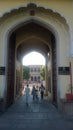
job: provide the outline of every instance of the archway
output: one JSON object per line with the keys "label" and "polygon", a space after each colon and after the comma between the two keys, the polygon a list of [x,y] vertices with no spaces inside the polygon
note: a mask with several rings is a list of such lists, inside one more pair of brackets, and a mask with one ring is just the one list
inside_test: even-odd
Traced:
{"label": "archway", "polygon": [[[8,50],[7,47],[9,45],[7,45],[9,37],[12,37],[12,35],[15,35],[16,39],[15,44],[15,53],[17,50],[21,50],[18,52],[21,52],[22,54],[19,53],[17,55],[19,54],[21,55],[17,56],[20,62],[21,62],[20,59],[22,58],[23,53],[22,52],[23,49],[25,54],[30,50],[31,52],[33,46],[34,49],[35,48],[41,52],[41,51],[45,53],[46,54],[50,51],[51,60],[52,70],[54,70],[50,72],[52,72],[51,81],[54,81],[50,84],[52,85],[53,97],[55,92],[56,97],[52,99],[57,102],[58,96],[60,95],[57,95],[57,90],[60,92],[59,81],[61,80],[59,76],[59,80],[57,80],[58,71],[57,66],[59,66],[61,64],[67,64],[68,66],[68,61],[66,58],[66,52],[64,57],[63,55],[64,55],[64,51],[63,47],[61,45],[61,41],[65,44],[66,41],[65,40],[64,35],[69,37],[68,34],[68,27],[66,23],[65,19],[58,14],[53,12],[50,10],[43,9],[41,8],[39,7],[38,9],[34,4],[30,4],[29,7],[27,4],[27,8],[23,8],[18,10],[18,11],[16,10],[14,11],[16,15],[13,15],[15,14],[11,12],[11,13],[6,15],[7,21],[3,22],[2,26],[4,26],[4,29],[2,29],[1,35],[4,34],[4,36],[1,42],[2,44],[3,42],[4,49],[3,57],[6,53],[6,57],[7,55]],[[30,40],[31,42],[34,41],[38,40],[40,44],[36,44],[36,42],[34,47],[34,43],[31,43],[29,47],[28,41],[29,42]],[[6,67],[6,70],[8,70],[7,67],[8,61],[7,63],[8,56],[3,63]],[[20,37],[20,32],[25,32],[22,34],[26,34]],[[15,68],[14,66],[14,74],[16,78],[16,73]],[[7,80],[6,81],[3,86],[7,86]],[[33,9],[31,12],[31,8],[32,10],[34,5],[34,9],[36,9],[36,13]],[[63,53],[62,55],[61,53],[60,46],[62,50],[63,49]],[[15,89],[14,87],[14,92],[13,97],[15,97]],[[43,13],[44,15],[41,14],[41,9],[43,10]],[[7,79],[7,73],[9,71],[6,71],[6,79]],[[55,88],[54,86],[58,86],[58,88],[54,89]],[[23,9],[25,11],[22,16]],[[64,29],[62,25],[65,25],[65,27]],[[14,81],[14,86],[16,86],[16,84]],[[16,54],[15,56],[15,60],[16,62]],[[56,20],[56,19],[59,21],[58,23]],[[41,45],[43,49],[41,50]],[[6,92],[8,87],[7,88],[5,87],[6,90]],[[60,57],[60,61],[59,58],[59,56]],[[39,9],[39,14],[38,12]],[[26,11],[26,15],[25,13]],[[28,28],[28,32],[27,30]],[[33,28],[33,32],[32,30]],[[64,33],[65,31],[65,35]],[[32,48],[31,46],[32,44]],[[47,55],[45,56],[47,57]],[[47,58],[45,59],[47,60]],[[63,62],[62,60],[63,58]],[[10,102],[9,104],[11,104]],[[24,30],[26,31],[23,31]],[[60,56],[61,55],[61,58]],[[6,85],[5,84],[6,82]],[[54,82],[54,85],[53,84]]]}
{"label": "archway", "polygon": [[[19,90],[22,78],[21,76],[22,74],[21,68],[22,70],[21,64],[21,60],[23,56],[24,55],[28,52],[34,49],[36,50],[40,50],[38,51],[41,52],[45,55],[46,59],[46,89],[47,87],[46,92],[47,94],[48,84],[48,59],[49,61],[48,57],[48,53],[50,53],[50,60],[51,66],[49,71],[51,71],[50,79],[53,79],[51,80],[53,81],[50,80],[50,84],[51,86],[53,86],[53,88],[49,87],[52,89],[53,95],[53,101],[57,103],[57,83],[56,83],[57,81],[56,76],[57,78],[56,73],[56,62],[54,64],[54,60],[56,61],[56,51],[55,38],[53,34],[48,30],[47,30],[43,27],[39,25],[34,22],[30,22],[28,23],[24,26],[21,26],[23,27],[17,29],[14,33],[15,33],[16,37],[15,39],[20,39],[20,36],[21,38],[23,34],[24,39],[22,37],[21,42],[22,41],[19,45],[16,50],[16,59],[17,63],[16,65],[16,69],[14,68],[10,70],[9,71],[10,66],[14,66],[12,65],[14,63],[15,64],[13,60],[11,58],[13,55],[12,50],[13,50],[15,49],[11,47],[13,46],[10,46],[9,51],[10,49],[11,55],[9,53],[8,62],[9,68],[8,66],[9,73],[7,73],[8,77],[7,80],[8,78],[7,84],[8,82],[7,87],[7,92],[10,92],[6,94],[8,95],[7,100],[8,102],[7,103],[8,105],[12,103],[13,100],[11,92],[14,93],[14,89],[16,89],[17,91],[17,85],[18,87],[18,91]],[[11,81],[15,79],[11,78],[14,76],[15,75],[16,80],[13,83],[15,84],[13,85]],[[9,85],[12,86],[16,86],[15,87],[12,92],[12,90],[11,87],[9,87]],[[13,33],[10,37],[10,41],[11,43],[12,39]],[[24,34],[28,35],[27,39],[26,40]],[[10,75],[9,76],[10,72],[12,74],[12,72],[14,72],[14,75]],[[25,31],[27,30],[28,27],[29,29],[29,31]],[[16,43],[13,45],[17,44],[17,40]],[[42,33],[43,31],[44,33],[44,34]],[[8,44],[11,45],[10,43]],[[14,57],[13,59],[15,60]],[[52,85],[51,84],[51,82],[52,82]],[[16,96],[16,91],[15,94]],[[28,34],[29,32],[29,36]],[[10,60],[11,62],[9,62]],[[12,64],[10,63],[12,62]],[[53,66],[52,65],[53,62]],[[19,64],[19,68],[18,66]],[[52,60],[53,58],[53,61]],[[13,96],[14,98],[14,95]],[[22,40],[23,39],[23,41]]]}

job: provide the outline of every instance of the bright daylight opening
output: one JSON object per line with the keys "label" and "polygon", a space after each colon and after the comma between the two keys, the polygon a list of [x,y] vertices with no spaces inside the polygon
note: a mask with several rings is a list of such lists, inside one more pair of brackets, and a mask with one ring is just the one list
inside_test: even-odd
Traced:
{"label": "bright daylight opening", "polygon": [[23,88],[25,88],[28,83],[31,90],[32,92],[32,88],[34,84],[35,85],[35,89],[38,85],[38,89],[41,85],[42,82],[45,87],[45,57],[41,54],[37,52],[34,51],[30,53],[25,56],[24,57],[22,62],[23,66]]}
{"label": "bright daylight opening", "polygon": [[29,65],[45,65],[45,59],[43,55],[37,52],[34,51],[30,53],[25,56],[24,57],[22,63],[22,64],[26,66]]}

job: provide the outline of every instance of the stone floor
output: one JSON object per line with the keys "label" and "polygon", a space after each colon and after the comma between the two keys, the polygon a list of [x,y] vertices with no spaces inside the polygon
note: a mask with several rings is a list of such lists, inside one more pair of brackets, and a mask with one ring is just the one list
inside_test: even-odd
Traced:
{"label": "stone floor", "polygon": [[0,115],[0,130],[73,130],[73,118],[70,118],[70,119],[63,116],[52,103],[45,99],[42,101],[37,101],[33,102],[31,101],[30,105],[27,107],[25,103],[25,97],[24,96],[20,97],[4,114]]}

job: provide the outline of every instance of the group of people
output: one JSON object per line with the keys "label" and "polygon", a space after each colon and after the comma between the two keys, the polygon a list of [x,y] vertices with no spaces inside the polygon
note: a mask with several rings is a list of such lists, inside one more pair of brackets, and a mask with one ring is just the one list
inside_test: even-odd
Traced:
{"label": "group of people", "polygon": [[[42,83],[40,87],[36,86],[36,88],[34,84],[31,92],[31,93],[33,97],[33,101],[37,100],[38,102],[39,98],[39,93],[40,91],[41,100],[43,100],[44,93],[45,87],[43,85]],[[30,93],[30,89],[28,83],[25,89],[25,93],[26,103],[27,107],[29,103]]]}

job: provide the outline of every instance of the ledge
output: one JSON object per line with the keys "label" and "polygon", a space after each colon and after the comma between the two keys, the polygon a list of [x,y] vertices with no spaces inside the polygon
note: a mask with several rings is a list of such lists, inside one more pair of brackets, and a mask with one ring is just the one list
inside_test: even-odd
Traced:
{"label": "ledge", "polygon": [[69,101],[68,101],[65,99],[61,99],[59,100],[63,103],[73,103],[73,100]]}

